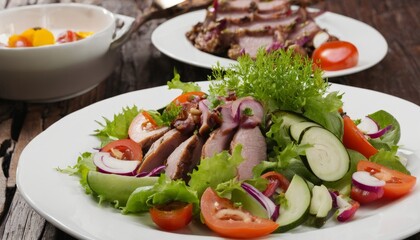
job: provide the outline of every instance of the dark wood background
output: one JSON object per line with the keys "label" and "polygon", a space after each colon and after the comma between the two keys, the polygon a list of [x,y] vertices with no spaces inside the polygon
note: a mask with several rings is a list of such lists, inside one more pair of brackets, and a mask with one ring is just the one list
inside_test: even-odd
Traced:
{"label": "dark wood background", "polygon": [[[21,151],[35,136],[66,115],[100,100],[131,91],[162,85],[172,78],[174,66],[178,71],[184,81],[197,81],[206,80],[211,70],[191,66],[172,60],[161,53],[152,45],[150,37],[154,29],[166,19],[149,21],[133,35],[129,42],[123,45],[118,54],[118,63],[113,73],[96,88],[80,96],[68,100],[52,103],[29,103],[0,99],[0,162],[2,167],[0,173],[0,238],[9,240],[24,239],[74,239],[52,225],[35,212],[24,200],[16,187],[15,173]],[[332,0],[316,5],[321,8],[360,20],[374,27],[383,34],[389,45],[389,49],[385,59],[375,66],[362,72],[346,76],[328,79],[332,82],[370,89],[394,95],[420,105],[420,2],[416,0]],[[25,5],[59,2],[80,2],[102,6],[113,12],[131,16],[135,16],[150,5],[150,0],[78,0],[74,1],[46,0],[0,0],[0,10]],[[412,240],[420,240],[420,233],[408,238]]]}

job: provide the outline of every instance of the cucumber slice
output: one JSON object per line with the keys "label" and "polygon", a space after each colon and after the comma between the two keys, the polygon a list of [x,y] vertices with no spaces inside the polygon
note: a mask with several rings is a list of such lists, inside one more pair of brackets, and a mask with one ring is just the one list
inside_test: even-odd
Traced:
{"label": "cucumber slice", "polygon": [[280,215],[276,222],[281,226],[276,230],[279,232],[285,232],[296,227],[305,222],[308,216],[311,199],[311,193],[308,186],[306,182],[303,178],[298,175],[294,175],[286,192],[285,191],[285,196],[287,203],[285,206],[284,204],[280,206]]}
{"label": "cucumber slice", "polygon": [[308,144],[312,146],[305,150],[306,155],[302,157],[302,158],[312,172],[320,179],[326,181],[336,181],[340,179],[349,171],[350,165],[350,158],[346,149],[340,140],[336,136],[326,129],[318,127],[310,127],[302,134],[300,144]]}
{"label": "cucumber slice", "polygon": [[294,141],[299,142],[303,132],[310,127],[316,126],[321,127],[320,125],[314,122],[304,121],[306,122],[301,122],[292,124],[289,129],[289,132],[291,137]]}
{"label": "cucumber slice", "polygon": [[333,207],[332,198],[328,190],[324,185],[319,185],[321,186],[314,186],[312,190],[312,197],[310,207],[311,226],[312,225],[318,228],[322,227],[325,223],[328,218],[332,208]]}
{"label": "cucumber slice", "polygon": [[283,120],[281,127],[287,129],[293,124],[301,122],[305,122],[309,120],[304,117],[295,113],[286,111],[277,111],[275,114],[275,116]]}
{"label": "cucumber slice", "polygon": [[150,186],[154,185],[157,181],[159,177],[144,177],[138,178],[136,177],[102,173],[95,171],[89,171],[87,178],[87,183],[94,193],[98,195],[102,201],[117,202],[119,207],[125,206],[128,199],[130,195],[133,191],[139,187],[146,186]]}

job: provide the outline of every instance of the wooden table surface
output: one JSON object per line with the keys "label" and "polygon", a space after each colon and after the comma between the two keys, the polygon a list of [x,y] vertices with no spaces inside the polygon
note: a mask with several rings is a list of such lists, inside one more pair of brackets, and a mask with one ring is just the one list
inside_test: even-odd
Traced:
{"label": "wooden table surface", "polygon": [[[28,143],[32,139],[52,124],[68,114],[101,100],[127,92],[162,85],[172,78],[174,66],[184,81],[206,80],[211,70],[191,66],[171,59],[158,51],[151,43],[151,35],[154,29],[166,19],[149,21],[135,33],[129,41],[120,49],[117,66],[111,75],[93,90],[72,99],[53,103],[29,103],[0,99],[0,163],[2,167],[0,173],[0,238],[13,240],[20,239],[74,239],[55,227],[40,216],[25,202],[16,186],[16,170],[21,152]],[[420,105],[420,5],[418,0],[331,0],[317,5],[321,8],[357,19],[371,25],[383,34],[388,43],[389,47],[386,57],[378,64],[373,67],[362,72],[346,76],[329,79],[329,81],[378,91],[394,95]],[[131,16],[143,11],[149,4],[149,0],[67,0],[63,1],[51,0],[0,0],[0,10],[24,5],[57,2],[81,2],[103,6],[113,12]],[[407,239],[414,240],[420,240],[420,232]]]}

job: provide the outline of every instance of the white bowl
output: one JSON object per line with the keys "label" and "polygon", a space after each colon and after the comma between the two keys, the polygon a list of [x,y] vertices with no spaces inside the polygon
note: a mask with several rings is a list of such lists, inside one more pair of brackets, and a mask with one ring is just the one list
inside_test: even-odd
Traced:
{"label": "white bowl", "polygon": [[[114,67],[114,51],[110,51],[110,45],[125,33],[133,22],[135,18],[114,14],[104,8],[93,5],[72,3],[68,4],[58,3],[60,4],[50,4],[19,7],[0,11],[0,36],[9,36],[13,34],[19,34],[29,28],[42,27],[54,32],[61,32],[67,30],[95,32],[90,37],[74,42],[36,47],[16,48],[0,47],[0,98],[16,100],[35,101],[39,102],[54,101],[70,98],[85,92],[96,86],[110,74]],[[120,29],[115,28],[117,18],[124,22],[124,26]]]}

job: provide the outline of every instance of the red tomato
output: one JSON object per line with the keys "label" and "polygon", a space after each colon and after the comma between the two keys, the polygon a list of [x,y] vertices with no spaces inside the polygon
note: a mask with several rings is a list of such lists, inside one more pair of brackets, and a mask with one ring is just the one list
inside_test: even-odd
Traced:
{"label": "red tomato", "polygon": [[141,160],[143,156],[142,150],[140,145],[130,139],[121,139],[109,143],[100,150],[103,152],[110,152],[113,157],[124,160]]}
{"label": "red tomato", "polygon": [[224,237],[237,238],[254,238],[263,236],[269,234],[278,228],[278,224],[272,220],[260,218],[252,215],[250,213],[233,206],[229,199],[219,197],[215,191],[208,187],[203,194],[200,203],[202,216],[206,225],[212,230]]}
{"label": "red tomato", "polygon": [[184,93],[179,96],[172,101],[174,104],[178,105],[186,102],[190,102],[194,100],[195,99],[201,99],[205,97],[206,95],[206,93],[200,91],[196,91],[194,92],[190,92]]}
{"label": "red tomato", "polygon": [[384,193],[384,189],[382,188],[377,192],[366,191],[359,188],[355,186],[352,186],[350,197],[361,204],[365,204],[376,201],[377,200],[383,197]]}
{"label": "red tomato", "polygon": [[352,43],[343,41],[330,41],[332,42],[327,42],[323,44],[319,47],[315,49],[312,56],[313,62],[318,65],[321,69],[329,71],[333,71],[338,70],[349,68],[356,66],[358,62],[358,51],[356,47]]}
{"label": "red tomato", "polygon": [[168,231],[173,231],[181,229],[188,225],[192,219],[193,206],[190,202],[189,204],[178,202],[174,202],[163,206],[155,206],[149,210],[151,217],[154,223],[162,229]]}
{"label": "red tomato", "polygon": [[356,124],[346,115],[343,115],[344,125],[343,143],[345,147],[359,152],[367,158],[368,158],[377,153],[378,151],[376,148],[371,145],[362,132],[358,129]]}
{"label": "red tomato", "polygon": [[59,43],[64,43],[73,42],[78,40],[77,34],[75,32],[68,30],[67,31],[62,33],[58,36],[57,41]]}
{"label": "red tomato", "polygon": [[267,179],[269,182],[266,189],[263,192],[263,194],[269,197],[272,196],[277,189],[278,188],[280,188],[285,192],[290,184],[290,181],[280,173],[274,171],[270,171],[262,175],[261,177]]}
{"label": "red tomato", "polygon": [[407,194],[414,188],[416,181],[416,177],[394,170],[388,168],[379,164],[364,160],[358,162],[357,169],[359,171],[366,171],[371,173],[375,177],[386,182],[384,189],[384,198],[391,199],[395,199]]}
{"label": "red tomato", "polygon": [[150,114],[150,113],[146,111],[143,111],[141,112],[142,114],[146,119],[146,120],[147,121],[142,124],[146,125],[150,123],[152,126],[152,128],[156,128],[158,126],[156,122]]}
{"label": "red tomato", "polygon": [[28,39],[23,36],[17,35],[12,35],[8,40],[8,47],[31,47],[32,45],[32,44]]}

